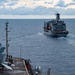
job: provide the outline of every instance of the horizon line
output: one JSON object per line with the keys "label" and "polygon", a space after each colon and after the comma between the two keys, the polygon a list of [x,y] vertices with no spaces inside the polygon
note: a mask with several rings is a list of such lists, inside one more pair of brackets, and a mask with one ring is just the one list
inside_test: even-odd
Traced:
{"label": "horizon line", "polygon": [[[55,19],[57,17],[54,15],[0,15],[0,19]],[[60,18],[63,19],[68,19],[75,18],[75,15],[61,15]]]}

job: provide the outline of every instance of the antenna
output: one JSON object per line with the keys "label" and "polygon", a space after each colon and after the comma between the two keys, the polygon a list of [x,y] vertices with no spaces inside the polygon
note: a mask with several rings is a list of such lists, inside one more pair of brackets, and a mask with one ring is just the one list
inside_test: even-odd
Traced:
{"label": "antenna", "polygon": [[60,14],[58,12],[56,15],[56,20],[59,21],[60,21]]}
{"label": "antenna", "polygon": [[9,24],[7,20],[6,19],[5,27],[6,25],[5,31],[6,29],[6,60],[8,60],[8,46],[9,48],[8,39],[8,24]]}

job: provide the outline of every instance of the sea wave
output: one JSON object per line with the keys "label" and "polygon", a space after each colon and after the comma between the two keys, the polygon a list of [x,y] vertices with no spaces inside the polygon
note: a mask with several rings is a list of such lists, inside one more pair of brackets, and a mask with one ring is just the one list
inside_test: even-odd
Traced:
{"label": "sea wave", "polygon": [[73,46],[75,46],[75,34],[69,34],[68,39],[67,38],[68,44],[69,44]]}

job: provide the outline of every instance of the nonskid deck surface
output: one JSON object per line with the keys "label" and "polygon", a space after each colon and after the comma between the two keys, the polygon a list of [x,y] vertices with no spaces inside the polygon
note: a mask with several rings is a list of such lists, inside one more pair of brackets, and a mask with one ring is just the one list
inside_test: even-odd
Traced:
{"label": "nonskid deck surface", "polygon": [[14,70],[7,70],[5,67],[4,70],[0,70],[0,75],[28,75],[25,65],[25,61],[24,63],[25,60],[23,59],[17,58],[12,59],[14,60],[14,65],[16,66],[12,66],[12,69]]}

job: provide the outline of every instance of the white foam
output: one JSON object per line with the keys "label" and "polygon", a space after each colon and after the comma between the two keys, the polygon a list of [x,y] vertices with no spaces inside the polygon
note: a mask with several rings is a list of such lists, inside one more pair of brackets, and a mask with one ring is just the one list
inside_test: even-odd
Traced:
{"label": "white foam", "polygon": [[56,38],[59,39],[65,39],[67,37],[58,37],[60,38]]}
{"label": "white foam", "polygon": [[73,45],[71,46],[75,46],[75,35],[73,34],[69,34],[68,39],[67,37],[68,44]]}
{"label": "white foam", "polygon": [[44,34],[39,32],[39,33],[37,34],[42,35]]}

